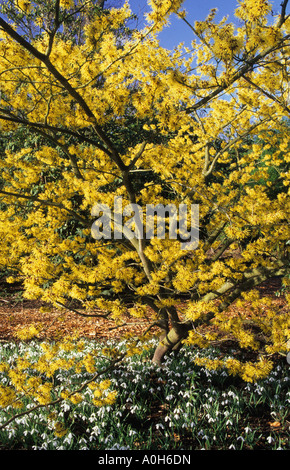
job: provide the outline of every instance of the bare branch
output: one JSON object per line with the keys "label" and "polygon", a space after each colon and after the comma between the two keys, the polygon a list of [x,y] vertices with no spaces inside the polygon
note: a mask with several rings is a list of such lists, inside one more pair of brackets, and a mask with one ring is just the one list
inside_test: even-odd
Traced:
{"label": "bare branch", "polygon": [[53,30],[49,32],[49,42],[48,47],[46,52],[46,56],[49,57],[51,53],[53,45],[53,42],[57,31],[60,25],[61,24],[59,19],[60,5],[60,0],[56,0],[55,7],[55,24]]}
{"label": "bare branch", "polygon": [[130,163],[127,168],[129,172],[134,166],[137,161],[141,156],[145,149],[147,142],[144,141],[141,145],[140,149],[136,156],[134,158]]}
{"label": "bare branch", "polygon": [[26,119],[15,116],[4,108],[0,108],[0,112],[4,112],[4,115],[0,115],[0,119],[25,125],[34,129],[34,130],[43,129],[54,132],[58,132],[72,136],[77,138],[82,141],[92,145],[105,153],[109,156],[112,156],[108,149],[103,146],[92,139],[84,135],[66,128],[61,127],[53,126],[43,123],[37,123],[29,121]]}
{"label": "bare branch", "polygon": [[277,28],[281,28],[281,27],[285,22],[287,18],[286,17],[286,10],[288,2],[288,0],[283,0],[283,2],[281,4],[281,13],[280,17],[279,22],[277,25]]}
{"label": "bare branch", "polygon": [[69,307],[62,303],[63,302],[56,301],[55,303],[61,307],[73,312],[80,316],[85,317],[92,317],[107,318],[110,314],[110,312],[109,312],[105,314],[89,314],[83,313],[78,310],[74,309],[76,308]]}

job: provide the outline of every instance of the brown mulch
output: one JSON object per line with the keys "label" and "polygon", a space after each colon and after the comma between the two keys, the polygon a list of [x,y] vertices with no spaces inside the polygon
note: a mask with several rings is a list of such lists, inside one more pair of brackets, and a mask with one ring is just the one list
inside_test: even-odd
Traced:
{"label": "brown mulch", "polygon": [[[150,323],[147,319],[141,320],[133,317],[128,318],[125,325],[123,320],[119,326],[115,321],[101,317],[81,316],[76,313],[72,310],[52,308],[48,311],[43,311],[40,309],[50,307],[42,301],[23,299],[21,295],[21,289],[4,284],[0,285],[0,341],[9,341],[16,340],[16,332],[23,327],[34,325],[41,328],[38,338],[41,339],[54,340],[69,335],[77,334],[81,337],[85,337],[101,341],[105,341],[109,339],[119,339],[130,333],[137,335],[141,335],[148,327]],[[99,311],[92,314],[102,315],[104,312]]]}
{"label": "brown mulch", "polygon": [[[76,333],[83,337],[105,341],[109,339],[119,339],[123,337],[128,333],[132,333],[135,335],[141,335],[147,329],[150,323],[150,309],[148,312],[148,320],[142,320],[136,318],[128,317],[126,324],[123,323],[117,327],[115,321],[99,317],[85,317],[77,315],[75,312],[67,310],[60,310],[53,308],[48,312],[42,312],[40,307],[45,307],[44,303],[40,301],[23,299],[21,295],[21,287],[8,285],[2,282],[0,285],[0,341],[10,341],[16,339],[15,334],[18,329],[31,324],[42,325],[43,329],[39,335],[39,339],[55,339]],[[281,280],[277,277],[262,284],[259,288],[262,296],[271,296],[278,308],[282,310],[287,309],[286,301],[283,295],[277,298],[276,293],[281,287]],[[229,316],[237,314],[237,310],[234,304],[229,311]],[[99,314],[104,313],[100,311]]]}

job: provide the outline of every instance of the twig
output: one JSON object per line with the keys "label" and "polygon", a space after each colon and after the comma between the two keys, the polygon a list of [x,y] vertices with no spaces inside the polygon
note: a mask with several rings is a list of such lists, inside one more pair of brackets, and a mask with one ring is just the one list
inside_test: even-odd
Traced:
{"label": "twig", "polygon": [[106,314],[86,314],[79,311],[71,307],[69,307],[62,303],[58,301],[57,301],[54,303],[68,310],[72,311],[78,315],[85,317],[94,317],[107,318],[110,314],[110,312],[109,312]]}
{"label": "twig", "polygon": [[[67,398],[60,397],[55,400],[45,404],[40,404],[30,409],[15,415],[9,419],[1,425],[0,424],[0,429],[2,429],[8,425],[16,419],[22,417],[35,411],[41,408],[50,407],[48,406],[53,406],[66,400]],[[75,390],[68,395],[68,398],[82,391],[92,382],[102,375],[106,373],[110,370],[127,355],[124,353],[116,359],[108,366],[104,369],[98,372],[90,379],[85,382],[76,390]]]}

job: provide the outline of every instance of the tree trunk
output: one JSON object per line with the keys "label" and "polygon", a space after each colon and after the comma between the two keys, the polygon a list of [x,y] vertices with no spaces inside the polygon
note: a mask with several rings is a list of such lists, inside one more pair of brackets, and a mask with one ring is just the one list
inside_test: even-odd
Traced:
{"label": "tree trunk", "polygon": [[158,365],[161,365],[164,359],[165,355],[169,353],[173,350],[178,351],[182,346],[182,340],[186,338],[188,334],[189,329],[187,325],[183,324],[179,324],[174,326],[173,326],[167,334],[163,334],[160,339],[160,342],[155,350],[154,355],[152,361]]}

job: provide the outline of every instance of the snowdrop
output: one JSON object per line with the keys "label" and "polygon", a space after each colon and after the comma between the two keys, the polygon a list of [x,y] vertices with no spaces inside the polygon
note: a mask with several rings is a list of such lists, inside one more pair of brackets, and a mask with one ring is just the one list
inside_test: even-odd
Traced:
{"label": "snowdrop", "polygon": [[160,429],[165,429],[163,424],[161,423],[157,423],[155,426],[155,427],[157,430]]}

